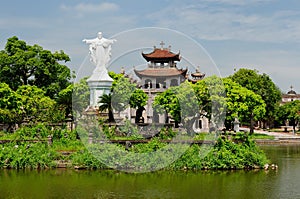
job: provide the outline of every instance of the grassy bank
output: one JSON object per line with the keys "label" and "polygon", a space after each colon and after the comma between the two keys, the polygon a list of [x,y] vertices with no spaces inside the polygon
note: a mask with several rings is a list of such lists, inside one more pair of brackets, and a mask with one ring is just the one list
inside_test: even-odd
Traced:
{"label": "grassy bank", "polygon": [[[162,141],[170,137],[161,135],[152,139],[147,143],[142,143],[131,145],[109,144],[110,143],[84,145],[81,140],[78,140],[76,132],[63,129],[50,129],[43,125],[32,127],[25,127],[12,134],[2,133],[0,139],[7,139],[13,141],[0,145],[0,168],[11,168],[18,169],[31,168],[35,169],[44,168],[53,168],[57,167],[58,162],[68,162],[68,166],[72,168],[101,169],[114,168],[119,169],[150,170],[165,169],[169,170],[190,169],[245,169],[262,168],[268,161],[263,151],[259,149],[249,136],[240,135],[234,139],[218,138],[215,145],[204,145],[194,144],[190,145],[182,144],[168,144]],[[52,138],[52,145],[45,141],[50,135]],[[195,138],[198,140],[206,136],[200,135]],[[30,140],[39,140],[42,142],[30,142]],[[18,140],[27,140],[22,142]]]}

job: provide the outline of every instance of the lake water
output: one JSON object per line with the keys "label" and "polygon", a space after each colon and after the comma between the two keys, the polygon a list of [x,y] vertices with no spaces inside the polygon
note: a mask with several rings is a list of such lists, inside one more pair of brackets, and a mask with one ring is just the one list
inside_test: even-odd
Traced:
{"label": "lake water", "polygon": [[300,145],[285,145],[281,146],[261,146],[267,153],[272,162],[278,164],[279,168],[277,171],[272,170],[268,171],[261,170],[257,171],[210,171],[188,172],[181,171],[173,172],[160,172],[140,174],[130,174],[114,171],[85,171],[63,170],[59,169],[42,171],[32,170],[21,171],[11,170],[0,170],[0,198],[85,198],[107,198],[111,199],[118,198],[205,198],[213,199],[216,198],[229,199],[233,199],[237,198],[242,199],[288,198],[300,198]]}

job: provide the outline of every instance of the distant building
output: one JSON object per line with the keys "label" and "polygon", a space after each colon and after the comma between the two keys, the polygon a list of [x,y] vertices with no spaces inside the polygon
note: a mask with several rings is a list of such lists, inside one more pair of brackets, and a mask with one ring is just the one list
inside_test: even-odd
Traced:
{"label": "distant building", "polygon": [[[285,103],[297,100],[300,100],[300,94],[298,94],[293,90],[293,86],[290,86],[291,90],[289,90],[286,94],[282,94],[282,98],[281,105],[285,104]],[[289,122],[289,120],[286,120],[281,123],[285,126],[281,126],[286,130],[284,131],[291,130],[292,130],[292,123]]]}
{"label": "distant building", "polygon": [[300,100],[300,94],[298,94],[293,90],[293,86],[289,87],[291,88],[291,90],[287,92],[288,93],[282,95],[282,102],[283,104],[287,102],[290,102],[296,100]]}

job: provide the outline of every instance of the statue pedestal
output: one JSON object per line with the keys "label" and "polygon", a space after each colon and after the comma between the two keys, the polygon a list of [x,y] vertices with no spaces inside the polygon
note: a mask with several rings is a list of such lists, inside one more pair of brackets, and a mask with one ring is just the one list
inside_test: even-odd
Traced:
{"label": "statue pedestal", "polygon": [[99,107],[99,103],[100,97],[104,94],[109,94],[112,85],[113,79],[108,75],[107,71],[96,71],[98,72],[94,72],[90,78],[87,81],[90,91],[90,107],[97,108],[95,107]]}

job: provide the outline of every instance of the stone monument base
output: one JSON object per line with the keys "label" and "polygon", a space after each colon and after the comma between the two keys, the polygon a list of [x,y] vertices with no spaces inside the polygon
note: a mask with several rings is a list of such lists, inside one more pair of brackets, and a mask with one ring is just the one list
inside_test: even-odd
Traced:
{"label": "stone monument base", "polygon": [[99,101],[101,96],[105,94],[109,94],[110,92],[113,80],[108,74],[107,71],[100,71],[98,72],[92,74],[92,75],[87,81],[90,91],[90,106],[94,108],[100,107],[99,106]]}

